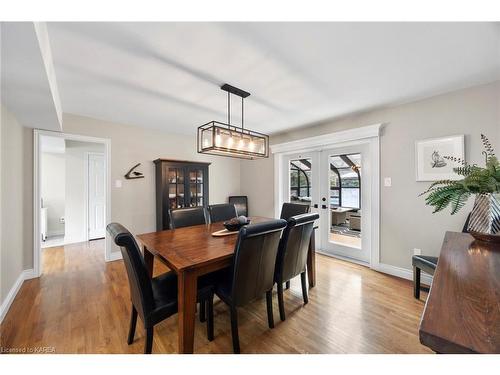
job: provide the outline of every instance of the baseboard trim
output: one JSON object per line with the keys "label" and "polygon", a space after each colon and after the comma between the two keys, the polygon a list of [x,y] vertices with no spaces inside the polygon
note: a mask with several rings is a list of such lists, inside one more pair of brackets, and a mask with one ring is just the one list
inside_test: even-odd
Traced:
{"label": "baseboard trim", "polygon": [[[380,272],[401,278],[409,280],[413,280],[413,270],[408,269],[387,264],[383,263],[379,263],[376,267],[372,268],[376,271]],[[431,285],[433,277],[423,272],[421,274],[421,282],[427,285]]]}
{"label": "baseboard trim", "polygon": [[25,270],[21,272],[21,273],[10,290],[0,307],[0,324],[7,314],[24,281],[30,279],[35,278],[34,270],[30,268],[29,270]]}
{"label": "baseboard trim", "polygon": [[123,259],[122,258],[122,255],[120,251],[114,251],[116,252],[111,252],[108,259],[106,259],[106,262],[114,261]]}

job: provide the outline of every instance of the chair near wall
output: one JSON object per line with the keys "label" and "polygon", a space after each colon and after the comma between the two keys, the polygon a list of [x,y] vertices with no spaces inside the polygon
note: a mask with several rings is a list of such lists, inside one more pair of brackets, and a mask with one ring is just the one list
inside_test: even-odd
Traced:
{"label": "chair near wall", "polygon": [[214,205],[209,205],[208,208],[211,223],[226,221],[236,217],[237,215],[235,206],[232,204],[216,204]]}
{"label": "chair near wall", "polygon": [[233,204],[235,206],[237,213],[238,216],[248,216],[248,197],[246,196],[230,196],[228,200],[229,204]]}
{"label": "chair near wall", "polygon": [[[116,245],[120,246],[128,278],[132,303],[129,333],[127,342],[130,346],[134,339],[138,315],[142,319],[146,333],[146,340],[144,350],[144,354],[150,354],[152,350],[154,326],[178,312],[177,295],[177,277],[172,271],[152,278],[148,275],[144,259],[134,238],[130,232],[119,223],[110,223],[106,228]],[[197,297],[198,301],[208,301],[208,311],[213,313],[212,303],[214,290],[209,278],[198,278],[198,288]],[[207,335],[209,340],[213,341],[213,314],[209,314],[207,324]]]}
{"label": "chair near wall", "polygon": [[206,217],[205,208],[201,206],[201,207],[184,208],[174,209],[169,209],[170,225],[171,229],[173,229],[191,226],[197,225],[206,224]]}
{"label": "chair near wall", "polygon": [[[414,298],[418,299],[420,298],[421,282],[421,272],[423,271],[430,275],[434,275],[435,270],[437,266],[438,261],[438,257],[421,255],[412,255],[413,276]],[[462,233],[468,233],[468,226],[471,214],[469,213],[467,217],[464,225],[462,229]]]}
{"label": "chair near wall", "polygon": [[306,264],[310,241],[313,234],[314,221],[319,219],[319,214],[315,213],[304,214],[293,216],[288,219],[287,226],[284,231],[279,246],[275,269],[274,280],[277,283],[280,318],[283,322],[285,319],[285,314],[283,292],[283,283],[286,282],[299,275],[301,276],[302,291],[304,304],[308,303],[307,287],[306,282]]}
{"label": "chair near wall", "polygon": [[[230,307],[231,325],[233,348],[234,353],[240,353],[237,314],[237,308],[243,306],[266,293],[266,299],[269,328],[274,328],[272,305],[272,291],[274,283],[274,272],[280,238],[283,230],[288,223],[284,220],[280,219],[246,226],[240,229],[236,244],[233,265],[220,280],[216,285],[215,291],[219,298]],[[208,304],[209,308],[213,308],[213,304]]]}

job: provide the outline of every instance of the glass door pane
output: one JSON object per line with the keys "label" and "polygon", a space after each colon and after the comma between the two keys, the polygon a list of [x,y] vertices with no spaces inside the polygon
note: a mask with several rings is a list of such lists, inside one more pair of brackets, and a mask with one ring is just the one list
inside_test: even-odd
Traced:
{"label": "glass door pane", "polygon": [[168,167],[168,180],[169,202],[169,208],[173,209],[185,207],[184,194],[184,168],[178,168]]}
{"label": "glass door pane", "polygon": [[202,169],[189,169],[189,181],[190,203],[190,207],[203,206],[204,200],[203,192],[204,184],[204,177]]}
{"label": "glass door pane", "polygon": [[300,204],[311,205],[312,195],[312,176],[311,174],[312,160],[309,156],[297,159],[293,159],[289,161],[289,202]]}

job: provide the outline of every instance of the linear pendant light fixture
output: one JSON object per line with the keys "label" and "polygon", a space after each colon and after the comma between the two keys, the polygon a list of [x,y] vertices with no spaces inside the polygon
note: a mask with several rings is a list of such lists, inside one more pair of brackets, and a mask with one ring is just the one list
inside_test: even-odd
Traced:
{"label": "linear pendant light fixture", "polygon": [[[197,143],[198,153],[249,159],[266,158],[269,156],[269,136],[267,135],[244,128],[244,99],[251,94],[228,84],[224,84],[220,88],[228,93],[228,124],[216,121],[211,121],[199,127],[198,126]],[[232,94],[241,97],[241,127],[230,124],[230,95]]]}

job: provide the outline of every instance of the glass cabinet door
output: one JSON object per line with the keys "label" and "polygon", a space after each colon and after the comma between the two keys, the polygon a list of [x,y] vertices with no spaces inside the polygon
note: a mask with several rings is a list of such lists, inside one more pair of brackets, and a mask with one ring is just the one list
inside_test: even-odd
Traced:
{"label": "glass cabinet door", "polygon": [[184,173],[184,169],[182,168],[168,167],[168,174],[167,178],[168,182],[168,194],[169,208],[173,209],[185,207]]}
{"label": "glass cabinet door", "polygon": [[189,206],[192,207],[203,206],[204,202],[204,175],[202,169],[193,169],[189,168],[189,192],[190,196],[189,201]]}

